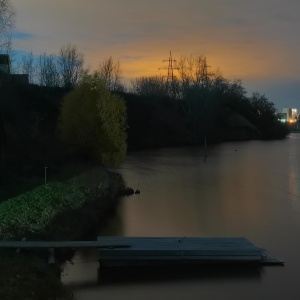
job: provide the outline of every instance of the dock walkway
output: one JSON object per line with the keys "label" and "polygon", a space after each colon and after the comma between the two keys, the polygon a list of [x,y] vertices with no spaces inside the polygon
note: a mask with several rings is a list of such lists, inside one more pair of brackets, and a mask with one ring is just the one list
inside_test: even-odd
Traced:
{"label": "dock walkway", "polygon": [[[214,237],[201,238],[195,237],[111,237],[101,236],[97,240],[101,242],[100,257],[100,264],[103,266],[123,266],[164,265],[189,265],[201,263],[254,263],[267,265],[270,264],[282,264],[284,263],[272,256],[269,252],[254,245],[245,238],[241,237],[226,237],[222,238]],[[108,245],[112,247],[115,245],[122,245],[128,247],[118,248],[109,248]]]}
{"label": "dock walkway", "polygon": [[179,265],[190,265],[208,263],[255,263],[261,265],[282,265],[283,262],[274,257],[267,251],[254,245],[245,238],[241,237],[142,237],[131,237],[99,236],[96,241],[0,241],[0,248],[14,248],[18,249],[45,248],[51,249],[58,248],[71,248],[75,249],[82,248],[89,248],[93,247],[98,249],[100,265],[109,267],[116,266],[128,266]]}

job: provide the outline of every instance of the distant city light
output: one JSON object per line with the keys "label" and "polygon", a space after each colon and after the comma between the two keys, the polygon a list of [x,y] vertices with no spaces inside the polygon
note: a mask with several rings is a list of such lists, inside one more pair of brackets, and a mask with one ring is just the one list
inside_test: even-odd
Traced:
{"label": "distant city light", "polygon": [[278,114],[278,117],[281,122],[287,122],[291,124],[294,123],[296,123],[299,118],[298,111],[298,109],[294,108],[284,108],[283,111],[283,113]]}

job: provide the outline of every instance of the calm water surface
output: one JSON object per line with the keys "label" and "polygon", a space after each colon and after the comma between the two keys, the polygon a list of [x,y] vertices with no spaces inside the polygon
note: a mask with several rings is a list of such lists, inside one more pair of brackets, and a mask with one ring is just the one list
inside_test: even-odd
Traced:
{"label": "calm water surface", "polygon": [[128,186],[140,189],[141,193],[122,200],[115,217],[100,235],[149,236],[215,236],[219,237],[236,236],[244,236],[257,246],[267,250],[285,262],[285,267],[275,266],[263,267],[253,273],[249,270],[241,271],[232,270],[224,273],[199,271],[200,276],[188,276],[179,274],[178,278],[161,278],[148,281],[140,281],[127,278],[126,282],[121,280],[113,280],[101,284],[101,267],[99,284],[97,252],[90,250],[79,252],[74,258],[74,265],[68,264],[64,265],[63,282],[71,286],[77,299],[206,299],[283,299],[296,300],[300,299],[300,134],[292,134],[286,140],[265,142],[259,141],[221,144],[210,149],[207,161],[203,160],[204,153],[201,148],[183,148],[155,150],[131,153],[118,171],[122,174]]}

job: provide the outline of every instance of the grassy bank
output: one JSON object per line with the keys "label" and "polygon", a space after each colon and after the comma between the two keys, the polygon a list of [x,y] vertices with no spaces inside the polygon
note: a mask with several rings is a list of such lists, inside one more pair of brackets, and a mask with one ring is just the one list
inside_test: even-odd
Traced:
{"label": "grassy bank", "polygon": [[[108,217],[115,207],[119,197],[125,188],[121,176],[101,168],[97,168],[65,181],[59,182],[49,182],[48,184],[39,186],[16,197],[7,200],[0,203],[0,234],[1,240],[18,240],[25,236],[27,240],[72,240],[89,239],[96,235],[96,228],[104,225]],[[8,270],[0,273],[0,300],[17,299],[71,299],[71,293],[63,287],[59,279],[59,267],[47,265],[47,253],[40,250],[36,251],[28,250],[17,254],[14,250],[8,251],[0,250],[0,270]],[[71,253],[60,251],[57,258],[61,260],[68,258]]]}

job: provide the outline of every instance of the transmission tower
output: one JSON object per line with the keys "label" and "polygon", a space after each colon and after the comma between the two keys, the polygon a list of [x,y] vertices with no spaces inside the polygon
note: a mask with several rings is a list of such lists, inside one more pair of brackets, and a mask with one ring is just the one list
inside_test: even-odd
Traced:
{"label": "transmission tower", "polygon": [[162,61],[164,62],[168,62],[168,67],[166,68],[159,68],[162,69],[167,69],[168,71],[168,72],[167,76],[163,76],[167,78],[167,83],[172,82],[173,82],[173,80],[177,77],[175,76],[174,75],[174,70],[179,70],[179,68],[174,67],[173,63],[174,63],[178,62],[176,60],[172,58],[172,54],[170,50],[170,52],[169,59],[165,60]]}
{"label": "transmission tower", "polygon": [[200,58],[200,61],[199,68],[197,68],[196,73],[196,80],[202,84],[203,84],[207,85],[209,81],[209,77],[213,74],[208,72],[208,68],[212,67],[208,65],[207,64],[206,57],[202,57],[204,58]]}

